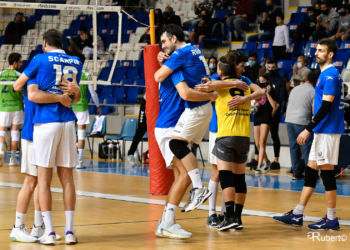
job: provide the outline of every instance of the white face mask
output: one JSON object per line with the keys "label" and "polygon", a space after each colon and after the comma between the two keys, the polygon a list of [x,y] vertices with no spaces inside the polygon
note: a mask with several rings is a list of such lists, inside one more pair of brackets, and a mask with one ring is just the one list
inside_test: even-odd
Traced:
{"label": "white face mask", "polygon": [[302,63],[300,62],[297,63],[297,68],[300,68],[298,69],[302,68]]}
{"label": "white face mask", "polygon": [[90,34],[91,35],[93,35],[93,31],[91,29]]}

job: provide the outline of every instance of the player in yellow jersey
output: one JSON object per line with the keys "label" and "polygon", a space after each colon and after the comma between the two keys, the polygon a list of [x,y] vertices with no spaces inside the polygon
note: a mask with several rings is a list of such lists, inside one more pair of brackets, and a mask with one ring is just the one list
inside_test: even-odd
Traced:
{"label": "player in yellow jersey", "polygon": [[[247,83],[249,86],[246,91],[236,87],[238,77],[236,73],[236,58],[242,55],[235,51],[231,51],[224,57],[220,58],[218,65],[218,75],[224,81],[215,81],[215,90],[219,94],[215,104],[217,115],[218,129],[216,142],[212,153],[217,157],[217,164],[219,172],[219,177],[222,188],[225,201],[226,213],[224,219],[218,228],[220,231],[232,228],[243,229],[241,217],[247,190],[245,179],[245,167],[250,144],[250,101],[261,98],[265,93],[262,89],[255,84]],[[213,83],[207,83],[208,86]],[[236,209],[234,208],[236,202]]]}

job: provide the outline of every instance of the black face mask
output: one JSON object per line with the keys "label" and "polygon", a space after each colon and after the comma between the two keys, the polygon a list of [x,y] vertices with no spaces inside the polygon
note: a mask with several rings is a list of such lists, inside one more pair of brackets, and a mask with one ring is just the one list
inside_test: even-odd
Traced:
{"label": "black face mask", "polygon": [[321,10],[319,9],[315,9],[315,16],[319,16],[321,14]]}
{"label": "black face mask", "polygon": [[291,86],[290,89],[290,93],[292,91],[294,87]]}
{"label": "black face mask", "polygon": [[321,13],[324,15],[328,15],[329,11],[328,9],[326,10],[321,10]]}
{"label": "black face mask", "polygon": [[155,18],[156,22],[158,19],[161,20],[162,16],[161,14],[155,14]]}
{"label": "black face mask", "polygon": [[263,88],[267,87],[268,83],[266,82],[263,83],[259,82],[259,87],[262,88]]}
{"label": "black face mask", "polygon": [[345,16],[346,14],[346,12],[339,12],[340,17],[341,16]]}
{"label": "black face mask", "polygon": [[165,12],[166,19],[167,17],[168,19],[171,15],[171,13],[169,13]]}
{"label": "black face mask", "polygon": [[207,15],[203,15],[201,16],[202,20],[208,20],[208,16]]}
{"label": "black face mask", "polygon": [[274,8],[274,6],[272,5],[268,5],[266,6],[268,11],[272,11]]}
{"label": "black face mask", "polygon": [[278,74],[277,70],[269,70],[269,74],[271,75],[275,75]]}
{"label": "black face mask", "polygon": [[347,97],[348,93],[349,92],[344,92],[344,97]]}

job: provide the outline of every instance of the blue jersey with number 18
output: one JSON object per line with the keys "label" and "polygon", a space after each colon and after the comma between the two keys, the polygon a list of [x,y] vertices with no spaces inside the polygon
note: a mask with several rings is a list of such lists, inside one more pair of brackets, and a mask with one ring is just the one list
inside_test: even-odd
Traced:
{"label": "blue jersey with number 18", "polygon": [[[173,52],[169,59],[163,64],[174,71],[180,70],[182,73],[186,81],[188,86],[193,89],[195,85],[201,84],[201,81],[204,76],[210,76],[210,71],[206,61],[203,55],[199,49],[188,44],[179,49]],[[209,102],[210,101],[199,102],[195,102],[185,101],[185,107],[191,109],[201,106]],[[180,74],[172,74],[172,80],[175,86],[183,80]]]}
{"label": "blue jersey with number 18", "polygon": [[[37,84],[39,89],[48,93],[57,94],[64,94],[59,87],[62,77],[66,78],[68,80],[72,80],[72,74],[76,75],[77,82],[79,83],[80,81],[83,63],[77,57],[66,55],[63,50],[55,50],[48,53],[38,55],[30,62],[29,66],[25,69],[24,74],[29,78],[36,78],[36,82],[28,82],[28,86],[31,84]],[[61,103],[48,103],[46,104],[37,104],[37,106],[33,122],[34,124],[41,123],[64,122],[77,120],[72,108],[65,108]]]}

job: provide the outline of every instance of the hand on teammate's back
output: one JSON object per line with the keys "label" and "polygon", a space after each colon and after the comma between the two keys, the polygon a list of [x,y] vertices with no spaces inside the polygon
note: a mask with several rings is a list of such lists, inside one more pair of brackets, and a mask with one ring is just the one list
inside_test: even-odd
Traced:
{"label": "hand on teammate's back", "polygon": [[63,76],[62,78],[62,82],[59,84],[64,86],[60,86],[60,88],[64,93],[73,94],[78,94],[80,90],[80,88],[77,83],[76,79],[76,75],[73,74],[73,80],[71,82],[66,79]]}
{"label": "hand on teammate's back", "polygon": [[235,87],[244,91],[247,91],[249,88],[249,86],[244,82],[240,80],[235,80],[236,84]]}
{"label": "hand on teammate's back", "polygon": [[227,106],[231,108],[235,108],[245,103],[245,98],[241,96],[237,96],[239,95],[235,96],[227,103]]}
{"label": "hand on teammate's back", "polygon": [[202,82],[203,81],[207,82],[203,84],[195,85],[195,88],[194,89],[198,91],[205,92],[211,92],[215,90],[216,89],[216,85],[213,82],[206,78],[202,78]]}

